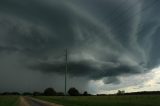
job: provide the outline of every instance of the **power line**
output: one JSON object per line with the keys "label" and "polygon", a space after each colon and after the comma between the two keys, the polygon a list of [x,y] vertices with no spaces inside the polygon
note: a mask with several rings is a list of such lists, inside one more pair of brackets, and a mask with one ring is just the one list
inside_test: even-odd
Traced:
{"label": "power line", "polygon": [[[121,8],[121,6],[125,5],[127,2],[128,1],[130,0],[125,0],[127,1],[123,1],[112,13],[108,16],[113,16],[115,14],[117,15],[114,17],[113,18],[112,20],[117,20],[113,22],[117,22],[118,19],[119,21],[119,17],[122,16],[122,12],[119,12],[119,11]],[[136,4],[138,4],[140,0],[137,0],[135,3],[124,10],[123,13],[127,13],[130,9],[134,8]],[[124,5],[124,3],[125,3],[125,4]]]}
{"label": "power line", "polygon": [[[138,14],[143,12],[152,7],[154,6],[152,5],[157,5],[157,2],[160,0],[156,0],[152,2],[151,5],[149,4],[144,8],[140,11],[137,12],[133,15],[136,16]],[[99,73],[102,74],[107,74],[107,72],[103,70],[100,70]],[[137,33],[140,33],[144,30],[141,30]],[[125,23],[121,22],[120,25],[124,24]],[[158,2],[158,4],[159,4],[159,3]],[[129,17],[129,16],[128,15],[128,17]],[[122,30],[121,29],[121,31],[122,31]]]}
{"label": "power line", "polygon": [[[112,21],[113,23],[111,24],[119,25],[123,25],[124,23],[124,21],[120,20],[120,18],[118,17],[122,16],[122,13],[119,12],[118,16],[117,14],[116,17],[115,17],[111,20],[115,20],[117,21]],[[146,9],[151,8],[154,4],[155,6],[156,2],[160,1],[159,0],[155,0],[151,3],[148,3],[150,4],[148,5],[140,11],[137,12],[133,15],[135,16],[140,13],[145,11]],[[130,11],[130,9],[134,8],[136,4],[138,4],[140,0],[136,0],[138,1],[136,2],[131,6],[126,9],[125,9],[124,13],[126,13]],[[126,15],[127,18],[133,17],[130,15],[131,16],[127,15],[129,16]],[[111,15],[115,14],[115,12],[112,12]],[[120,7],[121,7],[121,5],[117,6]],[[119,10],[118,7],[117,10]],[[113,10],[116,11],[116,10],[117,9]],[[112,29],[111,32],[113,31]],[[153,5],[149,5],[151,4]],[[114,29],[114,31],[115,31],[115,30]]]}
{"label": "power line", "polygon": [[[65,97],[67,94],[67,80],[68,66],[68,51],[66,48],[65,53],[65,60],[66,64],[65,71]],[[141,13],[145,11],[147,10],[145,9],[148,9],[152,7],[152,6],[156,4],[156,2],[160,1],[158,0],[153,1],[151,4],[153,5],[148,5],[140,11],[137,12],[133,15],[135,16],[141,12]],[[102,74],[107,74],[107,72],[103,70],[102,70],[98,72]],[[125,12],[126,14],[130,9],[131,7],[132,9],[132,6],[128,8],[127,9]],[[123,20],[122,22],[121,20],[120,24],[117,25],[121,25],[124,24]],[[120,14],[119,13],[117,17],[115,17],[115,19],[119,17],[118,16],[122,15]],[[114,11],[117,12],[115,11],[119,9],[117,7]],[[115,14],[113,11],[112,14]],[[118,6],[121,7],[122,3],[121,5]],[[144,30],[139,31],[141,32]],[[130,17],[130,15],[127,16]],[[135,4],[137,4],[136,2]],[[134,6],[134,5],[133,4],[133,6]]]}
{"label": "power line", "polygon": [[[135,16],[138,14],[143,12],[152,7],[154,7],[152,6],[157,4],[155,3],[159,1],[160,0],[156,0],[151,3],[152,5],[148,4],[150,5],[148,5],[140,11],[136,12],[133,16]],[[121,21],[118,25],[120,26],[124,24],[124,21]],[[132,16],[130,15],[129,14],[127,18],[131,18]],[[129,10],[128,9],[128,11],[129,11]]]}
{"label": "power line", "polygon": [[119,8],[122,8],[120,7],[124,5],[124,3],[125,3],[129,0],[123,0],[123,2],[119,3],[121,4],[116,7],[118,8],[116,8],[112,11],[110,15],[112,15],[118,12]]}

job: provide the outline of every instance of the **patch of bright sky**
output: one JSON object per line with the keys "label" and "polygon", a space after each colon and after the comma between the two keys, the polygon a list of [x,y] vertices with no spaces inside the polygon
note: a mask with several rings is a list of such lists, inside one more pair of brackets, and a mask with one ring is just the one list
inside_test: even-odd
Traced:
{"label": "patch of bright sky", "polygon": [[131,76],[127,76],[119,77],[119,78],[121,82],[120,84],[106,84],[102,81],[104,80],[95,80],[97,81],[91,80],[89,83],[89,91],[93,92],[95,94],[99,93],[100,94],[112,94],[117,92],[117,90],[125,90],[125,92],[129,92],[146,91],[156,91],[160,90],[160,66],[158,67],[153,69],[149,72],[144,74],[135,75]]}

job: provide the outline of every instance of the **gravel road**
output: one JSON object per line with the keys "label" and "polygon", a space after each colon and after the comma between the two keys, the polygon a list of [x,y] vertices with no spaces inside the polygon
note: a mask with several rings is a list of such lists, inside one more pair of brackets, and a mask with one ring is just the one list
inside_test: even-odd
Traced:
{"label": "gravel road", "polygon": [[20,97],[20,106],[64,106],[62,105],[51,103],[44,101],[33,98],[29,97]]}

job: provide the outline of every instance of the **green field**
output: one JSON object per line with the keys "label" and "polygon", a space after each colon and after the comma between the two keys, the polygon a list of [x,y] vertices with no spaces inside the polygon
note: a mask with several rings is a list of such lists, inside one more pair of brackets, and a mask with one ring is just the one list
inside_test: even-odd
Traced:
{"label": "green field", "polygon": [[61,104],[65,106],[160,106],[160,96],[156,96],[152,95],[154,96],[98,96],[82,97],[83,96],[79,97],[48,97],[42,96],[36,97],[36,98],[47,101],[55,103]]}
{"label": "green field", "polygon": [[18,106],[18,96],[0,96],[0,106]]}

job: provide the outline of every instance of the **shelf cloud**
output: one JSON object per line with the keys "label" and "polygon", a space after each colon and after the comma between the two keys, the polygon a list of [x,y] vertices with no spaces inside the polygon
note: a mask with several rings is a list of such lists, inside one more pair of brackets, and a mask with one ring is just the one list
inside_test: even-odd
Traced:
{"label": "shelf cloud", "polygon": [[[64,74],[65,66],[65,50],[67,47],[69,52],[68,73],[71,77],[81,77],[90,80],[96,80],[103,79],[106,84],[110,83],[119,84],[120,82],[118,79],[119,76],[132,75],[140,74],[149,72],[152,69],[159,66],[160,60],[159,42],[160,36],[160,21],[159,8],[160,2],[156,0],[147,1],[145,0],[94,0],[44,0],[46,1],[40,0],[1,0],[0,3],[0,57],[4,56],[17,56],[17,64],[21,64],[21,70],[26,70],[32,72],[40,72],[44,74],[57,74],[61,76]],[[5,61],[10,61],[10,57]],[[0,74],[4,74],[1,71]]]}

